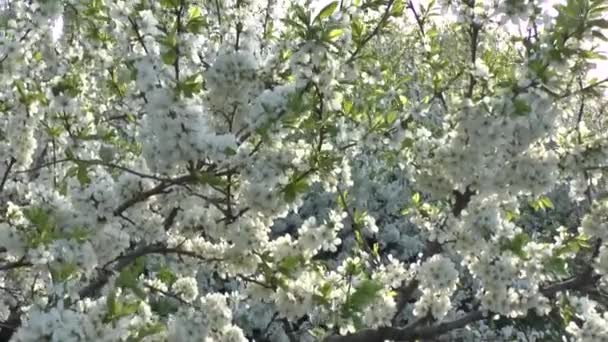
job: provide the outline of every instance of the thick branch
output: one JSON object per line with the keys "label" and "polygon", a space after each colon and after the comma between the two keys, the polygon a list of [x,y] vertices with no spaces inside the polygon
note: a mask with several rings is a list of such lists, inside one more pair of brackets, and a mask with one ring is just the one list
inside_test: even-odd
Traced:
{"label": "thick branch", "polygon": [[0,323],[0,342],[9,342],[12,336],[17,329],[21,323],[21,313],[18,307],[13,307],[10,311],[9,315],[6,320]]}
{"label": "thick branch", "polygon": [[452,213],[455,217],[459,217],[462,212],[468,205],[473,195],[475,195],[475,191],[472,191],[468,186],[463,194],[458,191],[454,190],[453,192],[455,199],[455,201],[452,207]]}

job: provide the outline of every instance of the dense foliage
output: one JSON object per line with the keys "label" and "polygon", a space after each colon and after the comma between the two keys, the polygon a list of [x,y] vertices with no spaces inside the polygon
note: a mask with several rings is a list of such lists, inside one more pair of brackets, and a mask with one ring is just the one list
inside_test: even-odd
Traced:
{"label": "dense foliage", "polygon": [[[378,0],[328,1],[316,7],[302,0],[14,0],[2,11],[0,57],[0,341],[368,341],[434,339],[473,341],[608,341],[608,199],[605,174],[608,167],[608,135],[602,79],[594,79],[594,61],[603,58],[596,48],[606,41],[608,2],[603,0],[569,0],[553,5],[531,0],[440,0],[436,1]],[[58,36],[48,27],[61,17],[64,31]]]}

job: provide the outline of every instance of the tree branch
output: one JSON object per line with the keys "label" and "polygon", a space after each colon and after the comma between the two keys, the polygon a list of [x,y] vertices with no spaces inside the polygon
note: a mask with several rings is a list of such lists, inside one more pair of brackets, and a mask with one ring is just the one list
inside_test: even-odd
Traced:
{"label": "tree branch", "polygon": [[130,16],[128,16],[128,19],[136,35],[138,42],[140,43],[144,50],[147,55],[149,54],[148,50],[145,44],[145,42],[139,31],[139,27],[138,26],[134,19]]}
{"label": "tree branch", "polygon": [[[182,250],[178,248],[170,248],[162,244],[154,244],[141,247],[125,255],[117,257],[116,259],[107,263],[102,267],[98,269],[99,276],[91,283],[80,290],[79,293],[80,298],[88,298],[94,296],[102,287],[106,285],[113,273],[119,272],[140,257],[151,254],[159,254],[164,255],[173,254],[185,256],[209,262],[216,261],[220,261],[219,259],[207,258],[190,251]],[[112,270],[108,269],[110,265],[116,263]]]}
{"label": "tree branch", "polygon": [[573,91],[568,91],[561,95],[558,95],[558,99],[563,99],[573,95],[586,92],[593,89],[594,88],[608,82],[608,78],[604,78],[604,79],[594,82],[586,86],[582,87],[577,90]]}
{"label": "tree branch", "polygon": [[9,315],[6,320],[0,323],[0,342],[9,342],[12,336],[21,324],[21,313],[18,307],[11,307]]}
{"label": "tree branch", "polygon": [[2,265],[0,265],[0,271],[5,271],[23,267],[27,267],[32,266],[32,264],[24,259],[24,258],[21,259],[17,261],[13,262],[12,262]]}
{"label": "tree branch", "polygon": [[115,209],[113,213],[115,216],[119,216],[126,210],[137,203],[144,201],[149,198],[156,195],[163,193],[167,189],[172,186],[182,184],[195,180],[195,177],[192,175],[186,175],[177,178],[170,182],[162,182],[156,186],[148,190],[139,193],[133,197],[127,200],[120,205]]}
{"label": "tree branch", "polygon": [[[373,329],[364,329],[354,333],[342,336],[338,335],[327,336],[322,342],[384,342],[385,340],[404,341],[419,339],[432,338],[444,334],[453,330],[462,328],[469,324],[483,319],[487,316],[484,311],[479,309],[469,312],[460,318],[450,321],[428,326],[421,327],[416,325],[402,328],[384,327]],[[559,292],[570,290],[581,290],[584,288],[596,283],[601,277],[597,275],[593,275],[589,270],[577,276],[548,286],[540,290],[543,296],[549,297],[553,296]]]}
{"label": "tree branch", "polygon": [[16,163],[16,159],[11,157],[11,158],[9,161],[7,168],[4,173],[1,181],[0,182],[0,193],[2,192],[6,183],[10,172],[12,168],[15,164]]}
{"label": "tree branch", "polygon": [[[475,23],[474,14],[471,18],[471,23],[469,33],[471,38],[470,47],[471,54],[470,57],[470,61],[474,69],[477,56],[477,50],[478,38],[481,27],[480,24]],[[473,95],[474,88],[476,84],[476,80],[474,75],[473,70],[470,75],[469,83],[468,88],[466,92],[465,97],[471,99]],[[472,1],[469,5],[472,10],[475,6],[475,1]]]}
{"label": "tree branch", "polygon": [[370,34],[362,40],[355,50],[351,55],[346,62],[346,65],[354,61],[363,48],[373,37],[377,35],[382,27],[386,22],[390,16],[392,6],[395,0],[389,0],[386,6],[386,9],[383,15],[378,24]]}

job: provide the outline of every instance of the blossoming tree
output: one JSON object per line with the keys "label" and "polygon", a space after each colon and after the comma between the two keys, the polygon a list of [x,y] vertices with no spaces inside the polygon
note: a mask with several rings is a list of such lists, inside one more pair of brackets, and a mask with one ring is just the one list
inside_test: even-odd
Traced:
{"label": "blossoming tree", "polygon": [[[608,208],[605,172],[608,167],[608,137],[602,79],[593,78],[593,61],[602,57],[596,48],[606,40],[608,2],[601,0],[566,0],[552,8],[541,1],[440,0],[436,1],[378,0],[331,1],[315,11],[303,0],[15,0],[2,12],[0,60],[0,341],[406,341],[439,339],[473,341],[547,340],[608,341]],[[64,34],[53,40],[48,21],[63,17]]]}

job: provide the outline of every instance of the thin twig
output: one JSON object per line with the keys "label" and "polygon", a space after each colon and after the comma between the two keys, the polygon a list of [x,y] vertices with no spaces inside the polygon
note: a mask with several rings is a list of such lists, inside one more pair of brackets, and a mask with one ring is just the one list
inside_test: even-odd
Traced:
{"label": "thin twig", "polygon": [[390,16],[392,6],[395,0],[389,0],[386,6],[385,12],[375,28],[367,37],[366,36],[347,60],[346,65],[354,61],[363,48],[373,37],[377,35]]}
{"label": "thin twig", "polygon": [[135,32],[137,39],[143,48],[146,54],[148,55],[149,53],[144,40],[140,33],[139,34],[139,29],[137,24],[130,15],[129,17],[128,15],[128,19],[131,24],[132,28]]}
{"label": "thin twig", "polygon": [[1,181],[0,182],[0,193],[2,192],[6,183],[10,172],[12,168],[15,164],[16,163],[16,159],[12,157],[11,158],[8,164],[7,168],[4,173]]}

